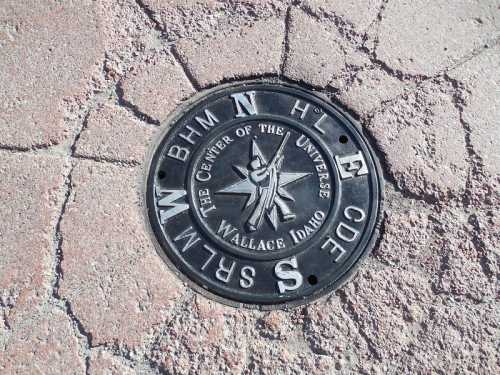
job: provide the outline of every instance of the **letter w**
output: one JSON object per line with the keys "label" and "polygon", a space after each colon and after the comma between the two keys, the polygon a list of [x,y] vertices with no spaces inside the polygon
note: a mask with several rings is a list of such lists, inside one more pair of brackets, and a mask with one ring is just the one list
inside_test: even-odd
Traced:
{"label": "letter w", "polygon": [[184,199],[182,203],[175,202],[182,198],[187,194],[185,190],[177,190],[157,189],[157,196],[165,195],[158,199],[157,204],[160,207],[170,207],[169,209],[165,209],[160,211],[160,220],[162,224],[163,224],[170,218],[190,208]]}
{"label": "letter w", "polygon": [[225,238],[237,229],[234,227],[229,223],[227,223],[223,218],[222,220],[219,227],[217,231],[217,233],[219,236],[222,231],[223,233],[220,237]]}

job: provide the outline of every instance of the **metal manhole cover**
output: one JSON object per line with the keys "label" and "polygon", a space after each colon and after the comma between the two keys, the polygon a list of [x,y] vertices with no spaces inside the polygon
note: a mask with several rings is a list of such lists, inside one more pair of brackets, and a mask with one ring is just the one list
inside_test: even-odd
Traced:
{"label": "metal manhole cover", "polygon": [[175,270],[184,275],[194,288],[226,304],[270,308],[301,304],[333,290],[346,280],[363,257],[370,251],[377,233],[382,199],[381,176],[376,159],[367,141],[351,120],[322,98],[293,85],[246,82],[214,89],[192,101],[168,121],[168,131],[160,136],[152,154],[147,176],[146,195],[147,214],[162,257]]}

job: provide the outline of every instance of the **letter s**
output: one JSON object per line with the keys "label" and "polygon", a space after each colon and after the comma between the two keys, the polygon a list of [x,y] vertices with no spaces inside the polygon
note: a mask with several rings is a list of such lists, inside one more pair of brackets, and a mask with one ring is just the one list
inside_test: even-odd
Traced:
{"label": "letter s", "polygon": [[[296,257],[293,257],[287,260],[282,260],[275,264],[274,271],[276,276],[281,279],[277,282],[279,291],[281,294],[289,291],[298,289],[302,285],[303,281],[303,277],[301,273],[297,270],[298,266]],[[293,280],[293,284],[286,283],[280,280]],[[289,266],[292,270],[286,270]]]}
{"label": "letter s", "polygon": [[240,277],[241,277],[239,282],[241,287],[246,289],[252,287],[254,284],[254,279],[256,272],[254,268],[250,266],[243,266],[240,272]]}

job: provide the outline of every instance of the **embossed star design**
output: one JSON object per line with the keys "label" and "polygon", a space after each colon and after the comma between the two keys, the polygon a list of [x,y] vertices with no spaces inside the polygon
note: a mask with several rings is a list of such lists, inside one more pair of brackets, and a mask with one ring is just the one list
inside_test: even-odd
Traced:
{"label": "embossed star design", "polygon": [[[233,165],[234,170],[241,180],[231,184],[217,191],[218,194],[227,194],[246,195],[248,198],[243,209],[244,210],[254,204],[260,193],[260,188],[255,183],[251,181],[250,176],[251,170],[246,167],[238,165]],[[280,197],[290,201],[295,201],[294,197],[284,188],[288,185],[298,181],[312,174],[308,172],[285,172],[280,170],[277,174],[278,179],[276,192]],[[272,204],[271,208],[265,212],[265,216],[275,231],[277,230],[278,224],[278,214],[276,204]],[[270,164],[264,155],[255,141],[254,139],[251,146],[252,148],[252,157],[259,158],[264,166]]]}

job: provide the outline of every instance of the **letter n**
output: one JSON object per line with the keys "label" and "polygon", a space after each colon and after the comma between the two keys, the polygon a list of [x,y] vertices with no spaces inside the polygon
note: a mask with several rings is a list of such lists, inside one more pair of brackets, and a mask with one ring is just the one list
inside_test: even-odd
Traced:
{"label": "letter n", "polygon": [[233,98],[235,104],[237,113],[236,113],[235,117],[244,117],[248,115],[253,115],[257,114],[257,111],[255,102],[255,98],[256,92],[254,91],[249,91],[244,93],[237,93],[229,95]]}

